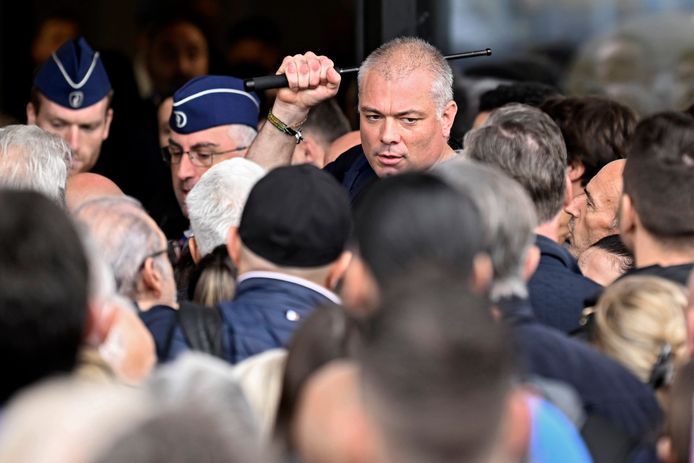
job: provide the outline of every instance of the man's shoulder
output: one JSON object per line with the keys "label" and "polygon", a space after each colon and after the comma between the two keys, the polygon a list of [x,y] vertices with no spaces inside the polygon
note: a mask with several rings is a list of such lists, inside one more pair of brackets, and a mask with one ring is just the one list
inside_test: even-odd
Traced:
{"label": "man's shoulder", "polygon": [[347,171],[354,166],[355,163],[361,158],[365,158],[362,145],[357,145],[344,152],[333,161],[325,166],[324,170],[334,176],[338,181],[342,182]]}
{"label": "man's shoulder", "polygon": [[341,155],[333,162],[324,167],[324,170],[334,176],[338,182],[342,184],[347,191],[353,204],[359,196],[361,192],[378,178],[368,161],[361,145],[357,145]]}

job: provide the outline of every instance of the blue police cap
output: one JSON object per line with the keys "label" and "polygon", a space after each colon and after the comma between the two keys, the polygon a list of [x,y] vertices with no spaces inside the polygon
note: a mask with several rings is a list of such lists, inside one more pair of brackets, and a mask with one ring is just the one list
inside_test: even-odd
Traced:
{"label": "blue police cap", "polygon": [[65,43],[44,63],[35,77],[34,84],[38,91],[51,101],[70,109],[81,109],[92,105],[103,99],[112,88],[98,52],[94,52],[84,38],[79,38]]}
{"label": "blue police cap", "polygon": [[259,102],[257,95],[245,91],[243,81],[234,77],[220,76],[203,76],[192,79],[188,82],[173,95],[173,109],[170,119],[170,127],[175,133],[188,134],[218,126],[234,124],[246,125],[256,129],[258,124]]}

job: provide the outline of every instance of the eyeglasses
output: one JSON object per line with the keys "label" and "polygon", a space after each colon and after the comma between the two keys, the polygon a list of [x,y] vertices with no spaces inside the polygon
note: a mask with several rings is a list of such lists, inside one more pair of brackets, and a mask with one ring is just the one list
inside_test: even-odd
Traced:
{"label": "eyeglasses", "polygon": [[188,155],[191,163],[196,166],[201,167],[208,167],[212,165],[214,156],[221,155],[244,150],[248,148],[248,146],[242,146],[223,151],[213,152],[194,150],[184,151],[181,147],[174,145],[170,145],[162,148],[163,161],[170,165],[180,163],[184,154]]}

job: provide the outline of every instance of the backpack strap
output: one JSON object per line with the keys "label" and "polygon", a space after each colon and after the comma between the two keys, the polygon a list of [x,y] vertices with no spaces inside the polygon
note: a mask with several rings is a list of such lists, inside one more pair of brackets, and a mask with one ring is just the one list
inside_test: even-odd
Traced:
{"label": "backpack strap", "polygon": [[217,307],[209,307],[186,301],[180,303],[178,314],[179,322],[185,337],[187,341],[193,350],[201,351],[223,359],[223,341],[222,340],[223,324],[220,312]]}

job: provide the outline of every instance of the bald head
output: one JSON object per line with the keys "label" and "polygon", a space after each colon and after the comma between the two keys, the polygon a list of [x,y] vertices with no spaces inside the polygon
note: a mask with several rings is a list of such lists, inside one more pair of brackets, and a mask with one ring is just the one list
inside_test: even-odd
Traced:
{"label": "bald head", "polygon": [[336,361],[322,368],[309,379],[301,395],[296,416],[293,425],[293,437],[301,459],[307,463],[354,463],[371,461],[369,447],[372,436],[366,429],[365,419],[360,405],[358,387],[358,370],[353,363],[345,361]]}
{"label": "bald head", "polygon": [[87,172],[78,173],[70,177],[67,182],[66,193],[66,203],[69,210],[73,210],[90,200],[101,197],[118,196],[123,196],[124,194],[120,188],[112,181],[106,177],[98,174]]}

